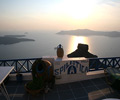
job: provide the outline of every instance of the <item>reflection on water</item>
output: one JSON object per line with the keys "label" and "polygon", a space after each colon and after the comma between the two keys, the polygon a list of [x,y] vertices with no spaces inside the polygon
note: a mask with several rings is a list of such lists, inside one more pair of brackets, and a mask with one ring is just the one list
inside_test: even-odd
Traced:
{"label": "reflection on water", "polygon": [[80,43],[84,44],[88,44],[88,38],[83,36],[71,36],[69,43],[69,47],[67,48],[69,48],[68,53],[70,53],[77,49],[78,44]]}
{"label": "reflection on water", "polygon": [[[77,49],[78,42],[79,43],[87,44],[89,47],[89,52],[94,54],[98,56],[99,57],[115,57],[120,56],[120,52],[119,54],[120,48],[120,38],[111,38],[104,36],[80,36],[62,35],[58,35],[48,32],[49,33],[35,32],[28,32],[30,33],[26,35],[26,38],[31,39],[31,38],[35,40],[34,42],[22,42],[14,44],[8,45],[0,45],[0,59],[16,59],[33,58],[38,58],[44,56],[56,56],[56,51],[54,49],[58,44],[62,44],[63,45],[64,53],[65,56],[70,53]],[[8,35],[13,34],[12,35],[16,35],[16,33],[12,34],[12,33],[8,33],[10,34],[6,34],[3,35]],[[20,34],[19,32],[18,34]]]}

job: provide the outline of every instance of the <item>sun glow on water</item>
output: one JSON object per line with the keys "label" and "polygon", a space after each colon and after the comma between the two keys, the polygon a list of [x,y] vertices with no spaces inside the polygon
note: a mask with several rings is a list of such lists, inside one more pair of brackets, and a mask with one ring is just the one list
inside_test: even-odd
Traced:
{"label": "sun glow on water", "polygon": [[80,43],[84,44],[88,44],[88,41],[87,37],[81,36],[71,36],[69,44],[69,48],[70,48],[68,51],[68,53],[72,52],[77,49],[78,44]]}

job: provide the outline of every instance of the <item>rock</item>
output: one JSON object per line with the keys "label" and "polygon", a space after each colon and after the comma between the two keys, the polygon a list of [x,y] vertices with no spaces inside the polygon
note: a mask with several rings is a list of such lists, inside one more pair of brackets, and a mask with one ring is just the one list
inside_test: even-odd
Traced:
{"label": "rock", "polygon": [[80,50],[87,51],[88,53],[88,48],[89,50],[88,45],[84,44],[78,44],[77,49]]}
{"label": "rock", "polygon": [[77,49],[71,53],[66,56],[71,57],[79,57],[92,58],[96,58],[98,56],[91,53],[88,52],[88,50],[89,48],[87,44],[78,44]]}

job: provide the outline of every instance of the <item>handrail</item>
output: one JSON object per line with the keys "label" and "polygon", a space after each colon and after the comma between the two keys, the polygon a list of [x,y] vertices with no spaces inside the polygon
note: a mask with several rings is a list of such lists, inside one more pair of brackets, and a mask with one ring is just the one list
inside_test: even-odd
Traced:
{"label": "handrail", "polygon": [[[38,58],[28,58],[26,59],[14,59],[4,60],[0,60],[0,66],[15,66],[14,71],[13,69],[12,73],[17,73],[18,72],[23,73],[27,73],[33,71],[31,69],[32,65],[36,59],[40,59]],[[110,57],[106,58],[89,58],[89,71],[103,70],[104,68],[111,67],[120,67],[120,57]]]}
{"label": "handrail", "polygon": [[15,67],[12,72],[13,73],[19,73],[17,72],[22,73],[27,73],[33,71],[31,69],[32,65],[36,59],[40,59],[38,58],[28,58],[26,59],[14,59],[4,60],[0,60],[0,66],[15,66]]}
{"label": "handrail", "polygon": [[102,70],[108,67],[120,67],[120,57],[110,57],[106,58],[90,58],[89,61],[89,71],[101,70],[102,68]]}

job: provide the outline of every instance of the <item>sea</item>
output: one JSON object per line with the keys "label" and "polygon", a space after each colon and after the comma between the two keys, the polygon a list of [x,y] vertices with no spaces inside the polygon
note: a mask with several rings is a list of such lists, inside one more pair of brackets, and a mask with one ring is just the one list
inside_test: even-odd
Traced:
{"label": "sea", "polygon": [[63,35],[55,34],[60,31],[31,31],[25,32],[21,31],[23,32],[0,32],[0,36],[9,35],[25,35],[25,37],[17,37],[20,38],[34,39],[36,41],[24,41],[16,43],[10,44],[0,44],[0,58],[1,60],[6,59],[18,59],[35,58],[40,58],[44,56],[56,56],[56,49],[59,44],[63,45],[64,53],[65,56],[70,53],[76,50],[79,43],[86,44],[89,46],[89,52],[96,55],[100,58],[111,57],[120,57],[120,37],[116,37],[98,36],[81,36],[67,35]]}

